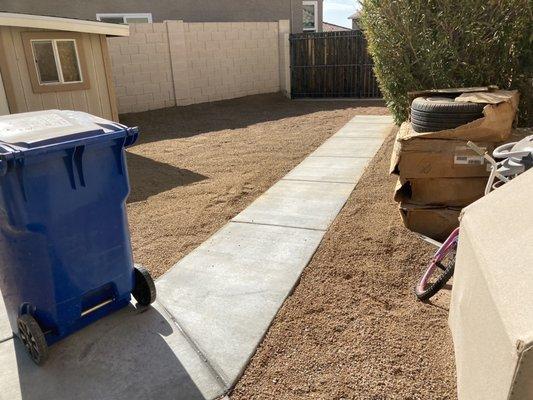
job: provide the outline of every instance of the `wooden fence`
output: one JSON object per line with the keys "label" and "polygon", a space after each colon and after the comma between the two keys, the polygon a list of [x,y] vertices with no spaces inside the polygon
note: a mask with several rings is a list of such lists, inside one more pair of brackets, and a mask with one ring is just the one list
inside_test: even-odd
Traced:
{"label": "wooden fence", "polygon": [[322,97],[380,98],[381,94],[373,70],[373,62],[367,51],[367,42],[360,31],[344,31],[340,32],[307,33],[290,35],[291,60],[291,98]]}

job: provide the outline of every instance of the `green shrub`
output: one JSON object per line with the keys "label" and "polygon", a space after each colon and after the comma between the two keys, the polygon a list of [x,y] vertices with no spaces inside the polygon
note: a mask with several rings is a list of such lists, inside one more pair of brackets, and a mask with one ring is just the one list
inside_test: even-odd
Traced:
{"label": "green shrub", "polygon": [[361,20],[375,65],[375,72],[385,99],[397,123],[406,121],[409,104],[407,91],[437,88],[495,85],[507,89],[520,89],[522,96],[520,108],[521,125],[530,125],[533,114],[532,105],[532,19],[531,0],[361,0],[362,7]]}

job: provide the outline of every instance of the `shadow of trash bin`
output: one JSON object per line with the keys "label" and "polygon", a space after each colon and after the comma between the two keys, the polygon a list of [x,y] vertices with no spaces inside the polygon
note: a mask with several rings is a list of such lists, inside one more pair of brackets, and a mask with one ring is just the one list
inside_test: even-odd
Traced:
{"label": "shadow of trash bin", "polygon": [[[131,305],[126,308],[101,320],[81,331],[56,344],[46,365],[41,367],[34,365],[27,355],[24,348],[18,339],[11,340],[9,345],[14,346],[15,360],[6,360],[10,351],[2,350],[0,357],[3,369],[8,368],[16,362],[18,371],[18,385],[13,375],[13,386],[1,388],[0,399],[45,400],[96,400],[120,400],[147,399],[170,400],[205,400],[204,396],[194,382],[178,357],[183,347],[189,345],[185,338],[177,330],[155,307],[141,311]],[[3,342],[1,346],[7,346],[9,342]],[[7,372],[15,374],[15,370]]]}

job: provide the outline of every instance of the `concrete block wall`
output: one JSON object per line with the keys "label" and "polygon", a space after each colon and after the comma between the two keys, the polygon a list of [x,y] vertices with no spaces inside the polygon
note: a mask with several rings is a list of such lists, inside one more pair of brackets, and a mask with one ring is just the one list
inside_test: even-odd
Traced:
{"label": "concrete block wall", "polygon": [[108,39],[110,55],[118,105],[119,113],[124,113],[175,106],[174,88],[170,60],[169,39],[166,23],[155,23],[151,24],[130,24],[130,37],[112,38]]}
{"label": "concrete block wall", "polygon": [[130,25],[130,36],[126,38],[108,38],[119,113],[137,112],[167,107],[193,104],[233,98],[254,94],[275,92],[286,89],[287,62],[285,49],[279,49],[285,42],[289,21],[270,22],[208,23],[185,23],[181,21],[166,21],[162,23]]}
{"label": "concrete block wall", "polygon": [[190,103],[199,103],[239,97],[253,94],[275,92],[279,90],[278,31],[278,22],[266,23],[242,22],[240,23],[191,23],[185,24],[185,39],[188,58]]}

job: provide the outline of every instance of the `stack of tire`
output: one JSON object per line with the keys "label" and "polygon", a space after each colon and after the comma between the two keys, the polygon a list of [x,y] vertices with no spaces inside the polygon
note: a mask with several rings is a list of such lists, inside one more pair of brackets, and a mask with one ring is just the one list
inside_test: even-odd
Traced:
{"label": "stack of tire", "polygon": [[483,117],[483,109],[486,104],[462,102],[455,102],[454,98],[438,97],[418,97],[412,102],[411,109],[411,122],[413,130],[418,133],[427,132],[432,132],[456,128]]}
{"label": "stack of tire", "polygon": [[[454,159],[457,155],[457,150],[466,146],[466,140],[454,140],[436,139],[424,133],[436,132],[456,128],[483,117],[484,104],[463,102],[456,102],[453,97],[428,97],[417,97],[411,104],[411,126],[402,127],[411,131],[411,135],[422,134],[415,140],[419,144],[402,156],[420,160],[420,168],[425,173],[416,173],[407,168],[399,170],[399,182],[395,197],[400,203],[400,213],[406,226],[411,230],[440,241],[444,240],[447,236],[458,224],[458,219],[461,209],[482,196],[486,181],[486,168],[482,165],[468,167],[472,174],[466,173],[455,165]],[[443,159],[449,159],[450,169],[442,170]],[[413,150],[419,154],[412,154]]]}

